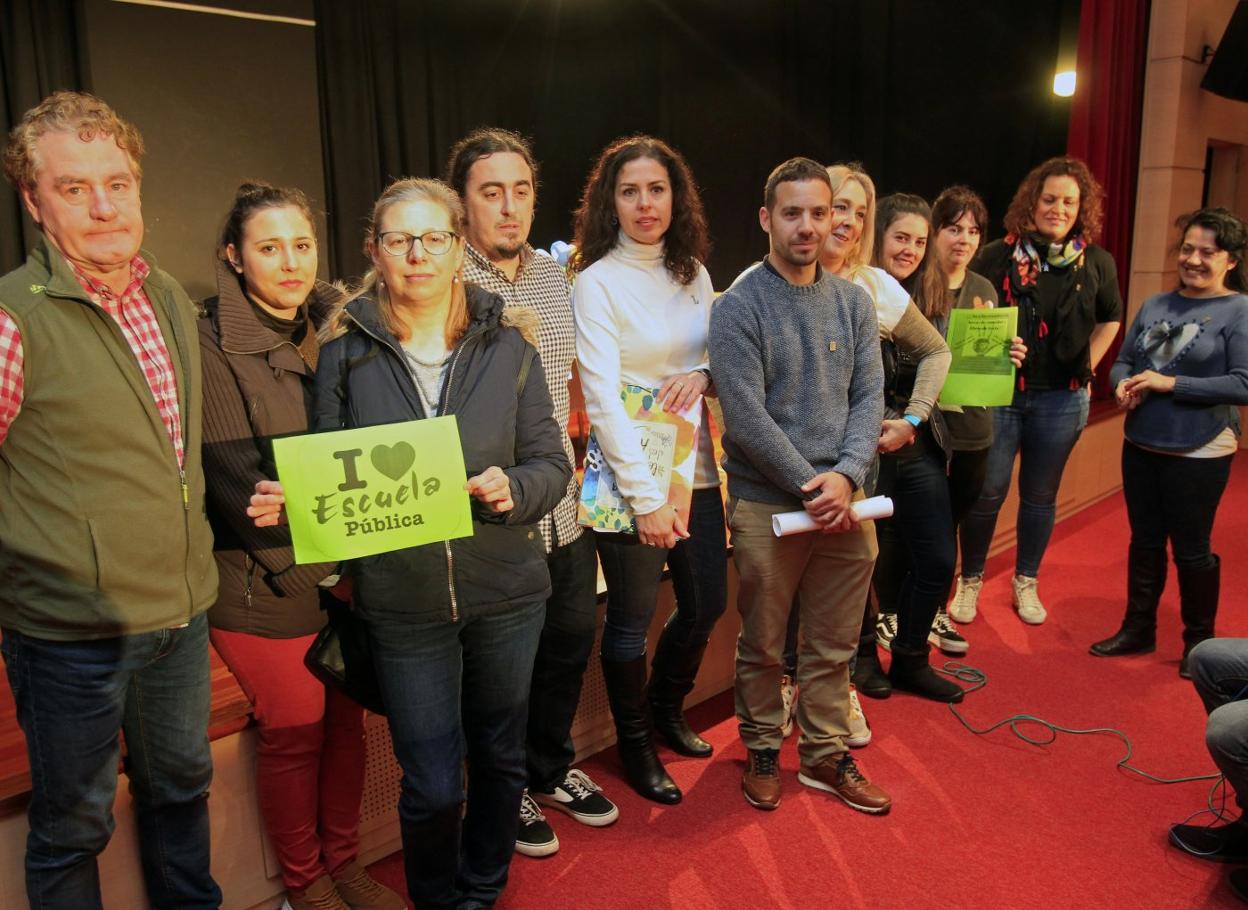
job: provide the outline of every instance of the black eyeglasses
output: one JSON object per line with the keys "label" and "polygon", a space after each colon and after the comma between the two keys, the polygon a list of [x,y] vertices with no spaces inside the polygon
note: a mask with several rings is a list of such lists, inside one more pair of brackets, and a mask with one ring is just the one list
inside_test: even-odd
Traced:
{"label": "black eyeglasses", "polygon": [[392,256],[406,256],[418,240],[424,253],[436,256],[444,255],[452,248],[454,241],[459,235],[449,231],[430,231],[420,235],[415,235],[399,231],[388,231],[378,235],[378,245],[383,252]]}

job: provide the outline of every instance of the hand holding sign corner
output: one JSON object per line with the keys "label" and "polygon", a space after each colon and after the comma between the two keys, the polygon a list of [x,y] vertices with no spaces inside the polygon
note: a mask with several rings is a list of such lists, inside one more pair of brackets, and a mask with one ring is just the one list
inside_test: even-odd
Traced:
{"label": "hand holding sign corner", "polygon": [[511,508],[509,484],[501,469],[491,468],[464,484],[465,468],[455,416],[447,416],[350,430],[295,436],[274,440],[274,453],[281,482],[263,490],[258,487],[248,512],[259,524],[277,524],[284,504],[298,563],[347,560],[467,536],[473,533],[468,491],[499,512]]}

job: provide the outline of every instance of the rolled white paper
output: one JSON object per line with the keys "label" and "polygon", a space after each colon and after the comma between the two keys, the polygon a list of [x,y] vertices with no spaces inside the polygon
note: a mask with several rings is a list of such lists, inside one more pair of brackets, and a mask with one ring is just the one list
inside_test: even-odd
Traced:
{"label": "rolled white paper", "polygon": [[[805,510],[775,514],[772,519],[773,533],[778,537],[819,530],[820,526]],[[851,510],[858,521],[887,518],[892,516],[894,510],[893,501],[888,496],[876,496],[851,504]]]}

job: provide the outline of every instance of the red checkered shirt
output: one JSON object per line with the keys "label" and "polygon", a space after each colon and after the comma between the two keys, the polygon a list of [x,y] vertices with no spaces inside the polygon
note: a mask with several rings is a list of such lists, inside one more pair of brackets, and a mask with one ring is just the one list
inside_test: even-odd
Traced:
{"label": "red checkered shirt", "polygon": [[[117,322],[144,375],[176,453],[179,465],[184,464],[184,448],[176,379],[171,357],[152,306],[142,286],[151,269],[139,255],[131,260],[130,282],[120,297],[70,263],[78,280],[89,298]],[[24,387],[22,342],[17,326],[4,311],[0,310],[0,444],[6,438],[9,428],[21,409]]]}

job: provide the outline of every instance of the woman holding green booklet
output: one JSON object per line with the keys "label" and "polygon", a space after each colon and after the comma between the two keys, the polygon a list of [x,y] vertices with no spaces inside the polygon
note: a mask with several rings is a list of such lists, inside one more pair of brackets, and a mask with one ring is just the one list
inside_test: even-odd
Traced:
{"label": "woman holding green booklet", "polygon": [[962,528],[962,570],[951,614],[968,622],[975,615],[986,559],[1000,510],[1010,486],[1014,462],[1019,461],[1019,504],[1012,600],[1021,621],[1033,625],[1043,623],[1048,615],[1038,596],[1038,573],[1055,521],[1057,495],[1065,465],[1088,419],[1090,379],[1118,333],[1122,309],[1115,265],[1109,253],[1095,244],[1102,226],[1103,191],[1083,161],[1063,156],[1041,163],[1021,181],[1004,219],[1007,236],[982,248],[972,266],[992,283],[1004,305],[1019,307],[1018,329],[1029,350],[1025,367],[1018,371],[1012,404],[993,409],[993,437],[982,494],[967,515]]}
{"label": "woman holding green booklet", "polygon": [[[697,757],[709,757],[712,748],[687,725],[682,705],[693,684],[712,629],[726,605],[726,537],[718,474],[703,396],[711,393],[707,345],[713,289],[703,261],[709,248],[704,210],[688,167],[680,154],[656,138],[636,136],[618,140],[604,150],[589,176],[575,220],[576,255],[570,266],[578,273],[572,296],[581,382],[596,443],[636,521],[636,534],[596,531],[596,542],[609,594],[600,655],[627,781],[643,797],[665,804],[680,802],[681,792],[659,761],[651,735],[651,723],[677,753]],[[669,499],[669,490],[652,475],[640,431],[621,397],[624,385],[648,389],[665,411],[701,414],[687,524]],[[677,604],[658,642],[647,689],[646,648],[664,564],[670,569]]]}

